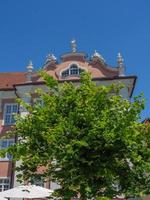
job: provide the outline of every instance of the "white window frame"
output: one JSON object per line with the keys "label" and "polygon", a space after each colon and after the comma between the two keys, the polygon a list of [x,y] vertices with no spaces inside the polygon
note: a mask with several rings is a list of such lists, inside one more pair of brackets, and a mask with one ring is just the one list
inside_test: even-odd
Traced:
{"label": "white window frame", "polygon": [[[15,143],[15,140],[13,139],[0,139],[0,150],[3,149],[7,148]],[[1,158],[3,157],[0,157],[0,161],[7,161],[12,160],[12,156],[10,154],[6,153],[5,156],[6,157]],[[6,142],[6,147],[2,147],[2,142],[6,141],[4,142]],[[10,143],[11,143],[11,144],[10,145]]]}
{"label": "white window frame", "polygon": [[[7,190],[8,189],[10,189],[10,177],[0,177],[0,192]],[[8,183],[5,183],[5,180],[8,180]],[[5,188],[5,186],[8,186],[8,188],[6,190]],[[1,180],[3,180],[2,182],[1,184]]]}
{"label": "white window frame", "polygon": [[[18,104],[16,103],[6,103],[4,106],[3,122],[3,125],[14,125],[15,123],[16,122],[12,122],[13,116],[13,115],[18,113]],[[6,113],[7,109],[7,106],[11,106],[10,113]],[[13,110],[13,106],[17,106],[17,111],[13,113],[12,108]],[[9,116],[10,118],[10,122],[6,122],[6,116]]]}

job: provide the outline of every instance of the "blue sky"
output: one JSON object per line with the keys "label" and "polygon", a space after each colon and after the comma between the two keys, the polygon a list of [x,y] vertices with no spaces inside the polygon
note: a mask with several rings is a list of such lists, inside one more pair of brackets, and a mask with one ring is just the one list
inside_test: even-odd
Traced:
{"label": "blue sky", "polygon": [[121,52],[123,55],[126,67],[126,75],[137,75],[138,79],[134,93],[134,95],[144,92],[146,100],[146,106],[141,118],[150,117],[150,0],[12,0],[0,0],[0,72],[13,71],[24,71],[30,58],[33,62],[35,69],[39,69],[43,63],[47,54],[49,53],[53,53],[59,58],[61,54],[70,51],[70,42],[74,37],[77,41],[78,47],[78,51],[86,52],[89,56],[93,53],[95,49],[101,53],[109,65],[116,66],[116,61],[117,53]]}

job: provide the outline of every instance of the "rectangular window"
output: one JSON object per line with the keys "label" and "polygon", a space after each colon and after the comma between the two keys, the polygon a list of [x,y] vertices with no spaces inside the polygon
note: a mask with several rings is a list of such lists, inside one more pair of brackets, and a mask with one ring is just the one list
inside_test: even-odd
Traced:
{"label": "rectangular window", "polygon": [[[5,140],[0,140],[0,150],[7,148],[12,145],[14,144],[14,139],[3,139]],[[5,157],[1,158],[0,156],[0,161],[7,160],[11,160],[12,158],[13,157],[9,154],[7,153],[6,152]]]}
{"label": "rectangular window", "polygon": [[34,185],[44,187],[44,180],[42,178],[38,177],[35,177],[30,179],[30,183]]}
{"label": "rectangular window", "polygon": [[18,113],[18,104],[5,104],[4,111],[4,125],[11,125],[15,124],[15,114]]}
{"label": "rectangular window", "polygon": [[40,96],[39,98],[35,98],[34,100],[34,104],[36,104],[42,107],[44,106],[44,102],[42,98],[41,100]]}
{"label": "rectangular window", "polygon": [[10,188],[10,178],[6,177],[8,178],[0,178],[0,192],[7,190]]}
{"label": "rectangular window", "polygon": [[39,179],[38,179],[36,180],[35,180],[34,184],[37,186],[44,187],[44,181]]}

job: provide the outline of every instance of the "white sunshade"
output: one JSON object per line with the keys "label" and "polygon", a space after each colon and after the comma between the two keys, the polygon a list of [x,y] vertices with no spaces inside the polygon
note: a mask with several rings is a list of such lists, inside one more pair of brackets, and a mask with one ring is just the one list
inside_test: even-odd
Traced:
{"label": "white sunshade", "polygon": [[47,189],[39,186],[33,185],[25,185],[23,186],[19,186],[2,192],[0,192],[0,196],[2,197],[11,198],[32,198],[30,199],[35,198],[43,198],[48,197],[52,194],[53,190]]}
{"label": "white sunshade", "polygon": [[0,200],[8,200],[5,198],[0,196]]}

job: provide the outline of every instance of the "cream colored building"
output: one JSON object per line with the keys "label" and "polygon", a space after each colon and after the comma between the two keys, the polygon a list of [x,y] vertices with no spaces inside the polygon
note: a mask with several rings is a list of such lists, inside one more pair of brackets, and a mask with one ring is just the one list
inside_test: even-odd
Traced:
{"label": "cream colored building", "polygon": [[[67,81],[71,81],[75,83],[78,83],[80,79],[80,74],[83,70],[91,73],[92,79],[98,85],[109,85],[113,83],[117,84],[121,82],[125,85],[121,92],[124,98],[130,99],[134,90],[136,79],[136,75],[125,75],[125,68],[123,63],[123,59],[120,53],[118,55],[116,65],[115,67],[111,67],[104,59],[101,54],[95,51],[92,56],[88,57],[86,53],[80,52],[77,51],[77,45],[74,39],[71,43],[71,52],[61,55],[59,62],[53,54],[49,54],[46,59],[42,67],[44,71],[55,79],[60,83]],[[16,72],[0,73],[0,138],[5,135],[6,132],[11,129],[12,125],[15,125],[15,122],[13,114],[18,112],[22,115],[26,115],[26,111],[22,108],[16,103],[16,98],[20,98],[32,105],[37,97],[35,94],[35,89],[40,88],[46,92],[46,87],[44,82],[37,72],[35,72],[31,61],[27,67],[26,72]],[[12,159],[11,155],[6,154],[5,158],[0,158],[0,191],[2,191],[18,185],[16,178],[16,175],[13,170],[15,164],[12,163]],[[11,145],[15,142],[16,138],[10,139],[0,139],[0,148],[5,148]],[[54,189],[57,186],[53,183],[49,182],[44,183],[38,182],[38,184],[41,184],[46,187]],[[20,165],[17,162],[16,165]],[[30,92],[30,96],[28,95]]]}

